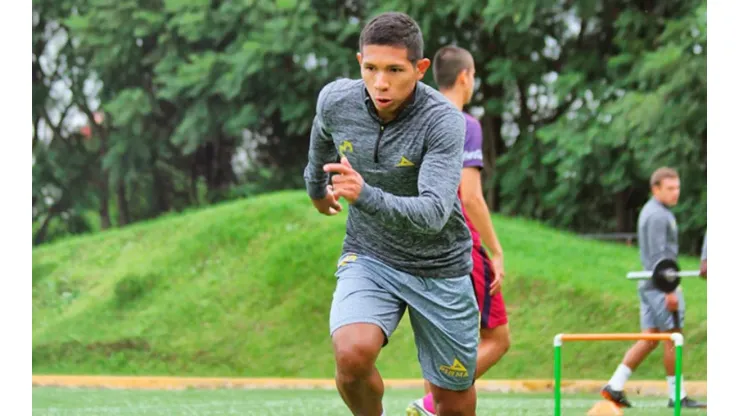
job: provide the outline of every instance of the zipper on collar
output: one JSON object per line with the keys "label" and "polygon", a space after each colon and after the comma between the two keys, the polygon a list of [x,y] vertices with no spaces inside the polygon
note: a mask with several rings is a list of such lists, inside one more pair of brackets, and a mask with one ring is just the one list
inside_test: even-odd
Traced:
{"label": "zipper on collar", "polygon": [[385,126],[385,125],[381,123],[380,126],[378,133],[374,150],[374,161],[376,164],[379,163],[379,148],[380,142],[384,132]]}

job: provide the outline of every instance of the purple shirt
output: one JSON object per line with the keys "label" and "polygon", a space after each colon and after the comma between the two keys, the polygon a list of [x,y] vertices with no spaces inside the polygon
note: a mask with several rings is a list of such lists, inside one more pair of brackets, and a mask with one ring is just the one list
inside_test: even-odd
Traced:
{"label": "purple shirt", "polygon": [[[463,162],[463,168],[470,167],[474,167],[483,168],[482,141],[482,128],[478,120],[467,113],[463,113],[466,121],[466,133],[464,145]],[[463,205],[462,209],[464,217],[470,231],[473,242],[473,256],[479,256],[480,252],[476,249],[482,247],[480,236],[478,232],[469,218]]]}
{"label": "purple shirt", "polygon": [[463,167],[476,167],[483,168],[482,140],[483,142],[482,128],[478,120],[469,114],[464,112],[466,123],[466,133],[464,145],[463,162]]}

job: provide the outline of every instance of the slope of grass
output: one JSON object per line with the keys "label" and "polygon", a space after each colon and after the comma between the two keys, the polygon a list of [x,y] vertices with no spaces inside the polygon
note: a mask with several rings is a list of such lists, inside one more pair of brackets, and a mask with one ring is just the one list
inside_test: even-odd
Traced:
{"label": "slope of grass", "polygon": [[[33,251],[33,373],[106,374],[165,374],[215,376],[248,376],[333,377],[333,361],[328,330],[328,314],[335,280],[333,273],[344,235],[345,214],[330,218],[316,214],[303,192],[282,192],[175,216],[169,216],[123,229],[61,241]],[[636,248],[585,240],[529,221],[495,216],[494,221],[505,251],[507,275],[504,289],[512,334],[512,349],[485,378],[546,378],[552,375],[552,336],[559,332],[639,332],[639,305],[635,285],[624,278],[625,272],[640,267]],[[706,283],[700,279],[685,279],[684,290],[688,306],[685,367],[688,380],[706,379]],[[628,342],[570,343],[564,349],[564,378],[608,378],[629,346]],[[406,318],[378,359],[379,370],[386,377],[420,377],[410,325]],[[664,377],[659,349],[641,366],[632,379]],[[699,267],[697,258],[680,258],[683,270]]]}

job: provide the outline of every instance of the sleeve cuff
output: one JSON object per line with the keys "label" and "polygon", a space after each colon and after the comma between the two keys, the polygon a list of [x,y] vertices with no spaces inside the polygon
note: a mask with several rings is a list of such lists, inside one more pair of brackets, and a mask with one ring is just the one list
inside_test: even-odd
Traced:
{"label": "sleeve cuff", "polygon": [[312,200],[318,200],[323,199],[326,195],[326,183],[322,181],[323,182],[307,182],[306,185],[307,192],[309,196]]}
{"label": "sleeve cuff", "polygon": [[358,208],[366,212],[373,213],[377,212],[377,207],[375,202],[378,190],[374,187],[364,182],[361,192],[354,205]]}

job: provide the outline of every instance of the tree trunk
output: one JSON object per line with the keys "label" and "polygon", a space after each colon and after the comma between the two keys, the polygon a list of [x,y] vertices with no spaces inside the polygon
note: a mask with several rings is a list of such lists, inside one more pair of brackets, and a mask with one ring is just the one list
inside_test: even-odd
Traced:
{"label": "tree trunk", "polygon": [[44,242],[46,239],[48,231],[48,228],[52,219],[56,216],[56,206],[52,206],[49,211],[44,221],[39,229],[36,233],[33,238],[33,246],[38,245]]}
{"label": "tree trunk", "polygon": [[119,179],[117,187],[117,199],[119,216],[118,221],[118,226],[121,227],[129,224],[131,220],[129,210],[128,203],[126,197],[126,188],[123,179]]}
{"label": "tree trunk", "polygon": [[91,123],[91,131],[98,136],[101,143],[99,153],[98,163],[100,164],[100,176],[99,180],[100,200],[100,206],[101,228],[104,230],[109,229],[111,225],[111,221],[109,211],[109,175],[107,171],[103,166],[103,160],[107,152],[107,131],[96,124],[94,116],[88,110],[88,122]]}
{"label": "tree trunk", "polygon": [[616,220],[616,232],[627,232],[629,227],[628,220],[628,216],[627,207],[628,199],[627,190],[623,190],[615,194],[614,200],[614,204]]}
{"label": "tree trunk", "polygon": [[191,203],[198,205],[200,204],[198,193],[197,185],[198,179],[198,168],[196,159],[193,157],[191,162],[190,183],[190,191],[189,189]]}
{"label": "tree trunk", "polygon": [[[500,197],[501,191],[499,183],[491,183],[496,173],[496,166],[497,158],[505,153],[506,149],[502,134],[503,119],[500,113],[496,114],[487,114],[482,118],[481,123],[483,131],[483,148],[484,162],[483,181],[484,195],[489,209],[495,212],[499,212],[501,208]],[[504,90],[502,85],[498,85],[487,88],[486,96],[503,101],[504,97]]]}
{"label": "tree trunk", "polygon": [[156,202],[154,215],[155,217],[169,210],[169,205],[167,195],[168,195],[168,191],[166,182],[158,168],[156,168],[156,162],[152,168],[152,173],[154,196]]}
{"label": "tree trunk", "polygon": [[100,201],[100,208],[99,213],[101,220],[101,228],[104,230],[110,228],[111,222],[109,212],[109,205],[108,207],[109,200],[108,175],[104,170],[101,174],[101,177],[98,182],[100,194],[99,193]]}

